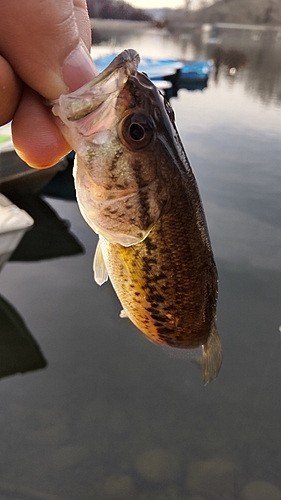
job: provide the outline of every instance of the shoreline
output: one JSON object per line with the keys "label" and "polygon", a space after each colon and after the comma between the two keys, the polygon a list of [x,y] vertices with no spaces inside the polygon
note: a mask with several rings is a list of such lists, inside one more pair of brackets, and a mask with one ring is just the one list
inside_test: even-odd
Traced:
{"label": "shoreline", "polygon": [[[166,27],[174,29],[192,29],[197,28],[205,29],[212,28],[225,29],[246,30],[269,31],[281,31],[281,26],[277,26],[257,24],[227,23],[222,22],[206,23],[198,23],[186,22],[184,19],[180,20],[168,19]],[[155,21],[137,21],[117,19],[112,19],[90,18],[92,31],[107,30],[112,30],[116,31],[120,30],[124,31],[138,30],[140,31],[147,28],[156,28]]]}
{"label": "shoreline", "polygon": [[125,30],[131,31],[132,29],[141,30],[148,28],[155,27],[154,23],[150,21],[137,21],[113,19],[90,18],[91,26],[92,31],[105,30],[114,30],[114,31],[118,30],[127,31]]}

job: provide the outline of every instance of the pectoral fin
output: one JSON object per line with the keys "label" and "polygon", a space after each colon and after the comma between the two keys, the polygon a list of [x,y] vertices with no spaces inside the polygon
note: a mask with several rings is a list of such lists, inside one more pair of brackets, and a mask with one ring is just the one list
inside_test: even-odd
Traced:
{"label": "pectoral fin", "polygon": [[202,367],[203,379],[205,386],[210,382],[217,377],[222,363],[222,348],[215,321],[213,321],[210,334],[208,340],[206,344],[202,345]]}
{"label": "pectoral fin", "polygon": [[97,245],[93,263],[94,277],[97,284],[101,285],[108,280],[108,274],[104,260],[103,256],[102,251],[100,240],[99,240]]}

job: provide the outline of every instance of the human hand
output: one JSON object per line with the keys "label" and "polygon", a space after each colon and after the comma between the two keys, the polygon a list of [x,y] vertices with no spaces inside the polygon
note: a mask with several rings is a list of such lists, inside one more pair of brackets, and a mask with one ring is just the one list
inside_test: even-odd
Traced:
{"label": "human hand", "polygon": [[56,125],[56,119],[46,104],[46,100],[56,100],[61,94],[73,91],[96,76],[97,71],[88,54],[91,43],[91,33],[86,4],[86,0],[2,0],[0,6],[0,126],[12,120],[12,134],[15,148],[21,158],[32,166],[46,168],[58,162],[70,149]]}

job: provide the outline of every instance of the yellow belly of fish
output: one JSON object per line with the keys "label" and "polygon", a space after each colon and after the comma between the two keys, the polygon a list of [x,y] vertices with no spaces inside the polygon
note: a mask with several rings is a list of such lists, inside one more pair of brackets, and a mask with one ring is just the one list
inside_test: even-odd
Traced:
{"label": "yellow belly of fish", "polygon": [[104,241],[102,245],[103,255],[110,279],[121,302],[125,313],[130,319],[151,341],[176,347],[189,348],[194,348],[206,343],[210,330],[210,323],[213,318],[212,312],[207,310],[208,293],[204,288],[210,280],[206,275],[206,270],[200,261],[190,260],[180,247],[182,242],[178,241],[178,245],[170,245],[165,240],[158,224],[144,241],[130,247],[124,247],[118,244],[112,244]]}

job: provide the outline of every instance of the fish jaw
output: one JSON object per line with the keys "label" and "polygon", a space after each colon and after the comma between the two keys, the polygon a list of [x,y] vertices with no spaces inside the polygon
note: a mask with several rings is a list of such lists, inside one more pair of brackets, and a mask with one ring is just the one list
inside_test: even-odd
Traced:
{"label": "fish jaw", "polygon": [[[138,53],[132,49],[128,49],[119,54],[103,72],[98,75],[91,81],[72,93],[65,95],[61,95],[58,100],[54,101],[52,108],[53,113],[61,119],[61,131],[73,149],[83,155],[81,139],[87,137],[95,143],[105,142],[108,137],[107,131],[110,131],[114,125],[116,100],[120,91],[126,82],[129,76],[136,73],[140,59]],[[107,105],[109,100],[110,105]]]}

